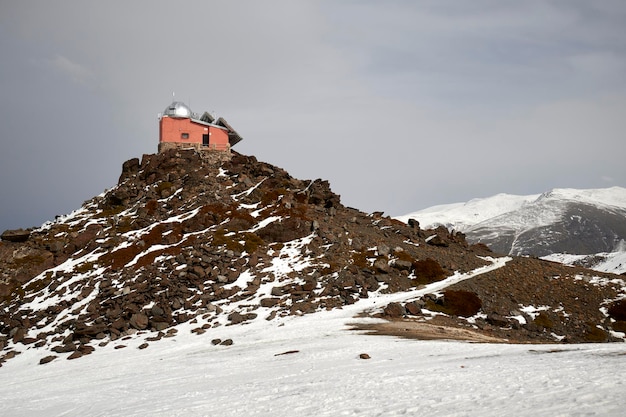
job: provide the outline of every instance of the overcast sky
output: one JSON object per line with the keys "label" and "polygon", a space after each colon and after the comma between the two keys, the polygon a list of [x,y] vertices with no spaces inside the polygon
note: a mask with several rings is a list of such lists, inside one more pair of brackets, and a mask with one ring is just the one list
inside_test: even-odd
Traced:
{"label": "overcast sky", "polygon": [[345,204],[368,212],[380,210],[396,216],[437,204],[452,203],[501,193],[532,194],[559,187],[596,188],[626,185],[626,2],[620,0],[504,1],[500,0],[364,1],[310,0],[220,1],[0,1],[0,229],[36,226],[79,207],[83,202],[115,185],[125,160],[158,150],[158,115],[171,103],[173,92],[196,112],[212,111],[226,119],[245,139],[234,149],[283,168],[299,179],[326,178]]}

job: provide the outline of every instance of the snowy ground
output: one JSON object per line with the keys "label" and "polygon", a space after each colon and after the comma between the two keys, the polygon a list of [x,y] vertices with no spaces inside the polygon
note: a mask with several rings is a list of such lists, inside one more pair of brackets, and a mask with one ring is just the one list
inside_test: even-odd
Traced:
{"label": "snowy ground", "polygon": [[[82,358],[70,361],[60,358],[46,365],[37,365],[41,353],[30,349],[6,362],[0,370],[0,400],[4,416],[184,416],[207,415],[232,416],[352,416],[436,415],[441,416],[587,416],[622,416],[626,407],[626,345],[622,343],[574,345],[499,345],[441,341],[421,341],[362,335],[348,329],[356,314],[364,309],[385,305],[394,295],[369,298],[344,309],[270,321],[258,320],[246,325],[216,327],[201,335],[190,334],[191,325],[181,325],[177,336],[154,343],[144,351],[137,348],[142,338],[125,341],[126,348],[114,350],[114,342]],[[212,346],[212,338],[233,338],[234,346]],[[359,359],[360,353],[367,353],[372,359]],[[472,278],[469,274],[451,280]]]}
{"label": "snowy ground", "polygon": [[622,239],[622,242],[614,252],[608,253],[601,253],[589,255],[582,255],[562,254],[558,253],[542,257],[544,259],[569,265],[589,265],[588,267],[595,270],[617,274],[621,274],[626,273],[626,245]]}

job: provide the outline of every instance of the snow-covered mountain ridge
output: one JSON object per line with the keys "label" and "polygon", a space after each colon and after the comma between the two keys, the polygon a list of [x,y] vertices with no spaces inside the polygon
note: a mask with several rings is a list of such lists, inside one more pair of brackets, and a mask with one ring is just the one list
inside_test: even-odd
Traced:
{"label": "snow-covered mountain ridge", "polygon": [[418,220],[421,226],[427,228],[441,226],[463,232],[471,243],[485,243],[496,252],[517,255],[547,256],[556,253],[572,253],[584,255],[599,253],[609,253],[617,249],[626,236],[626,189],[621,187],[582,190],[572,189],[555,189],[542,194],[524,196],[501,194],[486,198],[474,199],[468,202],[436,206],[395,218],[402,221],[413,219]]}

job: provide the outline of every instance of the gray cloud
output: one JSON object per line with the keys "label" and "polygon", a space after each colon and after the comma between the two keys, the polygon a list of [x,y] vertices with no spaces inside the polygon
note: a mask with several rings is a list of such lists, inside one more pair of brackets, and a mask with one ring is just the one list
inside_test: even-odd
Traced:
{"label": "gray cloud", "polygon": [[86,199],[115,184],[123,160],[157,151],[157,114],[170,103],[172,91],[196,111],[210,110],[224,117],[246,138],[236,149],[282,167],[301,178],[326,178],[349,206],[401,215],[434,204],[458,201],[503,192],[532,194],[554,187],[600,187],[626,184],[626,169],[623,164],[626,99],[626,42],[622,29],[626,8],[621,2],[552,1],[506,2],[491,1],[355,2],[273,1],[192,1],[177,3],[154,1],[88,3],[76,0],[53,5],[43,1],[13,2],[0,6],[0,85],[2,92],[0,135],[4,149],[0,156],[0,229],[36,225],[79,206]]}

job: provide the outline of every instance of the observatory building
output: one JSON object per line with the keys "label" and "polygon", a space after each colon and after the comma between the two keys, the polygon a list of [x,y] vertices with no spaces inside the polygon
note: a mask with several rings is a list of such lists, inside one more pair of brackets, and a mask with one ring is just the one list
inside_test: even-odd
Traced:
{"label": "observatory building", "polygon": [[199,117],[183,102],[173,101],[159,117],[159,152],[174,148],[194,148],[201,151],[208,151],[223,152],[230,156],[230,148],[243,139],[223,118],[216,118],[208,112]]}

